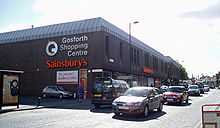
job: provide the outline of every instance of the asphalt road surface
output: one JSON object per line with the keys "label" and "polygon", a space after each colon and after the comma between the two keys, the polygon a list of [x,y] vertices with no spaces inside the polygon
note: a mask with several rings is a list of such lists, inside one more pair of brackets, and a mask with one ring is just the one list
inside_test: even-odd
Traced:
{"label": "asphalt road surface", "polygon": [[94,109],[91,107],[85,107],[82,109],[78,108],[74,108],[74,106],[63,107],[53,108],[46,108],[30,110],[22,111],[11,112],[0,114],[0,128],[201,128],[201,105],[209,103],[220,103],[220,90],[215,90],[215,89],[199,97],[190,97],[189,104],[181,105],[164,105],[163,112],[154,112],[150,114],[148,118],[129,117],[125,116],[117,117],[112,113],[111,108],[107,107],[108,108]]}

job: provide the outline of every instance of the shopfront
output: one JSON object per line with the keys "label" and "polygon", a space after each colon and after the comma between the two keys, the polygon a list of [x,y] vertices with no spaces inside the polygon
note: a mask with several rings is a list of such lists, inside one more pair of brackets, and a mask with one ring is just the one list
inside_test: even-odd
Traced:
{"label": "shopfront", "polygon": [[[84,93],[84,98],[90,97],[94,82],[97,77],[109,77],[116,79],[125,80],[131,87],[136,86],[155,86],[155,82],[156,78],[160,79],[162,72],[161,70],[163,66],[161,63],[168,63],[166,57],[152,48],[146,45],[142,42],[132,37],[132,46],[128,41],[128,34],[105,20],[101,18],[95,18],[74,22],[66,23],[40,27],[18,31],[5,33],[0,33],[0,58],[6,58],[0,64],[4,69],[12,69],[25,71],[25,73],[21,78],[22,83],[21,94],[23,95],[40,96],[42,91],[45,86],[54,85],[59,85],[72,92],[76,95],[78,87],[83,85]],[[167,72],[163,72],[163,74],[167,74]]]}

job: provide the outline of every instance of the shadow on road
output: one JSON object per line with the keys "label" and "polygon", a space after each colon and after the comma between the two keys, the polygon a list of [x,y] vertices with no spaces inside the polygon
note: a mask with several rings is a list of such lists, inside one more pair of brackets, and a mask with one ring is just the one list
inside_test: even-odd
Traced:
{"label": "shadow on road", "polygon": [[65,109],[75,109],[86,110],[90,110],[93,106],[90,101],[91,100],[84,100],[81,102],[79,102],[75,99],[65,99],[49,98],[45,98],[38,100],[38,98],[36,97],[21,97],[20,102],[21,105],[25,105],[40,106],[42,108],[48,108]]}
{"label": "shadow on road", "polygon": [[90,112],[97,113],[112,113],[112,107],[110,106],[105,107],[107,106],[99,108],[92,107],[94,108],[90,109]]}
{"label": "shadow on road", "polygon": [[114,115],[112,118],[114,119],[128,121],[143,122],[144,121],[153,120],[158,118],[166,114],[167,113],[163,111],[161,112],[150,112],[148,117],[144,117],[139,115],[140,116],[135,115],[137,116],[126,115],[122,115],[118,116]]}
{"label": "shadow on road", "polygon": [[203,97],[203,95],[201,94],[199,95],[190,95],[190,97]]}
{"label": "shadow on road", "polygon": [[193,103],[185,103],[181,104],[175,103],[166,103],[163,105],[172,106],[177,106],[182,107],[189,106]]}

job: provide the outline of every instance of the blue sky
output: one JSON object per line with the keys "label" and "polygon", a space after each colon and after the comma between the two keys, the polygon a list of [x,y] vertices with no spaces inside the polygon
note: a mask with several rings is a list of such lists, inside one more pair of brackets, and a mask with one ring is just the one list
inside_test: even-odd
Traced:
{"label": "blue sky", "polygon": [[220,47],[220,4],[219,0],[160,0],[106,0],[0,0],[0,7],[1,11],[0,16],[1,17],[0,24],[0,32],[14,31],[19,29],[30,28],[32,24],[36,27],[46,25],[79,20],[97,17],[102,17],[127,32],[128,32],[128,26],[129,22],[138,20],[139,24],[132,25],[132,35],[136,37],[162,53],[169,56],[178,61],[187,69],[189,76],[193,75],[195,76],[203,74],[208,75],[213,75],[219,71],[220,71],[220,55],[219,51]]}

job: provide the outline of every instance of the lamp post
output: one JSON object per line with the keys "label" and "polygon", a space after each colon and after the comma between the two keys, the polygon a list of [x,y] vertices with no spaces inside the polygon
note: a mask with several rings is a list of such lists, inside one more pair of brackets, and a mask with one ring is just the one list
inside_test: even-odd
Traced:
{"label": "lamp post", "polygon": [[136,24],[140,22],[138,21],[133,21],[135,22],[130,22],[129,25],[129,43],[131,46],[131,25],[134,24]]}
{"label": "lamp post", "polygon": [[[131,32],[131,28],[132,24],[136,24],[140,22],[139,21],[135,21],[133,22],[129,22],[129,44],[130,48],[129,46],[130,57],[130,74],[132,74],[131,71],[132,73],[131,67],[132,63],[131,62],[132,62],[131,57],[132,56],[131,53],[131,47],[132,39]],[[131,80],[131,83],[130,84],[132,88],[132,78]]]}

